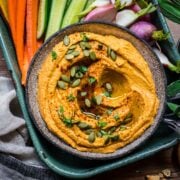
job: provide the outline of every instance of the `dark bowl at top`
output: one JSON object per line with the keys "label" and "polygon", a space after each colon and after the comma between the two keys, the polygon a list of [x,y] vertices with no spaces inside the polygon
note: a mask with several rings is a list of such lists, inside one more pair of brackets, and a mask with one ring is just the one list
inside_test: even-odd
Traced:
{"label": "dark bowl at top", "polygon": [[[126,29],[112,24],[99,22],[90,22],[86,23],[81,23],[70,26],[58,32],[51,37],[38,51],[34,57],[29,69],[26,85],[26,97],[27,107],[29,111],[31,117],[34,123],[37,128],[45,138],[57,147],[79,157],[87,159],[98,160],[104,160],[111,159],[124,156],[132,151],[144,143],[155,131],[162,118],[164,111],[166,99],[166,80],[163,68],[159,60],[152,50],[150,46],[145,42],[140,39],[128,30]],[[152,73],[155,84],[157,95],[160,101],[159,109],[153,123],[140,137],[124,147],[119,149],[112,153],[106,154],[99,153],[81,152],[73,148],[64,142],[53,134],[48,130],[46,125],[41,116],[38,105],[37,98],[37,79],[38,73],[45,58],[51,51],[54,46],[63,40],[64,36],[77,32],[86,32],[84,31],[105,35],[111,35],[128,40],[130,42],[134,45],[146,60]]]}

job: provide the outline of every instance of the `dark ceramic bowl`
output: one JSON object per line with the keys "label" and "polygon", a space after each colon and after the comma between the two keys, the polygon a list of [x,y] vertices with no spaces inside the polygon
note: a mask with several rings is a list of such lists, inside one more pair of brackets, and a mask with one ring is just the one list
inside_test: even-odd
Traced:
{"label": "dark ceramic bowl", "polygon": [[[153,52],[151,48],[147,43],[143,41],[133,34],[128,30],[124,28],[111,24],[99,22],[90,22],[88,23],[82,23],[73,25],[66,28],[53,35],[38,51],[34,57],[28,72],[26,87],[26,100],[28,109],[31,117],[35,125],[42,135],[50,142],[57,147],[79,157],[87,159],[98,160],[104,160],[111,159],[123,156],[131,152],[138,147],[144,143],[155,131],[161,119],[164,112],[165,105],[166,99],[166,91],[165,93],[166,85],[166,80],[163,68],[158,58]],[[124,147],[119,149],[113,153],[105,154],[97,153],[81,152],[73,148],[65,143],[60,139],[53,134],[48,130],[46,125],[41,116],[38,105],[37,98],[37,80],[38,72],[45,58],[51,51],[53,47],[61,41],[62,41],[64,36],[77,32],[85,32],[83,31],[96,33],[104,35],[111,35],[128,40],[130,42],[134,45],[146,60],[153,75],[154,83],[155,81],[156,90],[160,103],[159,109],[153,123],[140,137]]]}

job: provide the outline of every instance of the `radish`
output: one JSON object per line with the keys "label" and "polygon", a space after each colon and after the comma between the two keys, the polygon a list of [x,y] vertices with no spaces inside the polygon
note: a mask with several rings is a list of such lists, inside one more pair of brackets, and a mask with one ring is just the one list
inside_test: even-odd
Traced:
{"label": "radish", "polygon": [[180,67],[178,66],[173,65],[168,59],[167,56],[160,51],[156,48],[153,48],[153,50],[158,57],[161,63],[166,67],[167,67],[172,71],[177,72],[175,73],[180,73]]}
{"label": "radish", "polygon": [[151,38],[153,33],[157,28],[152,24],[148,22],[144,21],[140,21],[138,22],[137,22],[130,27],[130,30],[139,37],[147,41],[149,41]]}
{"label": "radish", "polygon": [[114,19],[117,13],[117,11],[115,7],[111,4],[104,6],[95,8],[95,9],[90,12],[84,19],[84,21],[94,21],[99,20],[108,22],[112,22]]}
{"label": "radish", "polygon": [[111,0],[111,3],[114,4],[117,9],[121,9],[128,6],[132,5],[134,2],[134,0]]}
{"label": "radish", "polygon": [[151,13],[155,11],[156,9],[157,8],[153,6],[151,2],[146,8],[142,9],[136,13],[134,11],[127,9],[121,11],[117,13],[116,18],[116,24],[126,27],[127,27],[137,20],[138,19],[143,16],[149,13]]}
{"label": "radish", "polygon": [[109,5],[110,4],[110,0],[95,0],[89,7],[77,15],[80,19],[81,18],[88,14],[90,12],[97,7],[106,6],[104,5]]}
{"label": "radish", "polygon": [[[128,8],[132,10],[135,12],[137,12],[141,10],[141,7],[137,4],[134,4]],[[146,14],[146,15],[140,18],[140,20],[144,21],[151,22],[151,18],[150,14]]]}

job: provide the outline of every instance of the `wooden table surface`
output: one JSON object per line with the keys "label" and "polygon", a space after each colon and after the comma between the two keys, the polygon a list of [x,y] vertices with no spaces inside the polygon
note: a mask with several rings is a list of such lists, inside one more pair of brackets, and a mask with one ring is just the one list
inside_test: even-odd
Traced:
{"label": "wooden table surface", "polygon": [[[163,171],[161,170],[168,169],[171,171],[171,177],[170,177],[166,179],[171,179],[176,180],[174,179],[180,180],[180,145],[178,145],[174,147],[160,152],[151,157],[145,159],[125,167],[120,168],[91,178],[91,179],[95,180],[96,179],[106,179],[133,180],[143,180],[145,179],[147,175],[157,175]],[[180,25],[178,25],[169,21],[168,22],[170,28],[176,42],[179,38],[180,40]],[[2,53],[0,50],[0,76],[10,77],[10,73],[8,72],[4,61],[3,60]]]}

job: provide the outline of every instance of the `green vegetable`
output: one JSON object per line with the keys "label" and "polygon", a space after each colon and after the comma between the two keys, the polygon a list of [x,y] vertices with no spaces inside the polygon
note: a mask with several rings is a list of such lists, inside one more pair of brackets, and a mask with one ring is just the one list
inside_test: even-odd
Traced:
{"label": "green vegetable", "polygon": [[72,95],[74,94],[69,94],[71,95],[67,96],[67,99],[70,103],[70,101],[74,101],[75,100],[75,96]]}
{"label": "green vegetable", "polygon": [[179,117],[180,119],[180,105],[179,105],[172,103],[167,103],[168,106],[171,111],[173,111],[174,114],[178,116],[176,117]]}
{"label": "green vegetable", "polygon": [[46,33],[45,40],[47,40],[52,34],[56,32],[60,29],[64,13],[66,5],[67,0],[53,0],[52,3],[50,11],[50,16],[48,24],[47,32]]}
{"label": "green vegetable", "polygon": [[40,39],[44,34],[46,30],[48,22],[50,5],[50,1],[48,0],[40,0],[39,5],[38,18],[37,33],[37,39]]}
{"label": "green vegetable", "polygon": [[137,4],[142,8],[146,8],[148,6],[148,2],[145,0],[136,0]]}
{"label": "green vegetable", "polygon": [[167,95],[170,97],[176,96],[176,94],[180,93],[180,80],[178,80],[174,82],[169,85],[168,84],[167,91]]}
{"label": "green vegetable", "polygon": [[161,41],[166,40],[169,38],[170,34],[171,33],[164,33],[163,30],[159,30],[157,31],[153,31],[152,38],[157,41]]}
{"label": "green vegetable", "polygon": [[88,80],[89,84],[91,85],[96,82],[96,79],[93,77],[89,77]]}
{"label": "green vegetable", "polygon": [[78,14],[83,10],[87,2],[87,0],[72,0],[66,12],[62,23],[61,28],[63,28],[69,25],[79,22],[79,17],[76,15]]}
{"label": "green vegetable", "polygon": [[180,3],[174,3],[174,0],[173,2],[169,0],[158,0],[160,6],[163,14],[168,18],[177,23],[180,24]]}
{"label": "green vegetable", "polygon": [[114,114],[114,118],[116,121],[120,119],[119,115],[117,113],[115,116]]}
{"label": "green vegetable", "polygon": [[102,128],[106,126],[107,124],[107,122],[99,121],[98,122],[98,127]]}
{"label": "green vegetable", "polygon": [[51,54],[52,60],[56,60],[57,58],[57,53],[54,51],[52,51]]}

